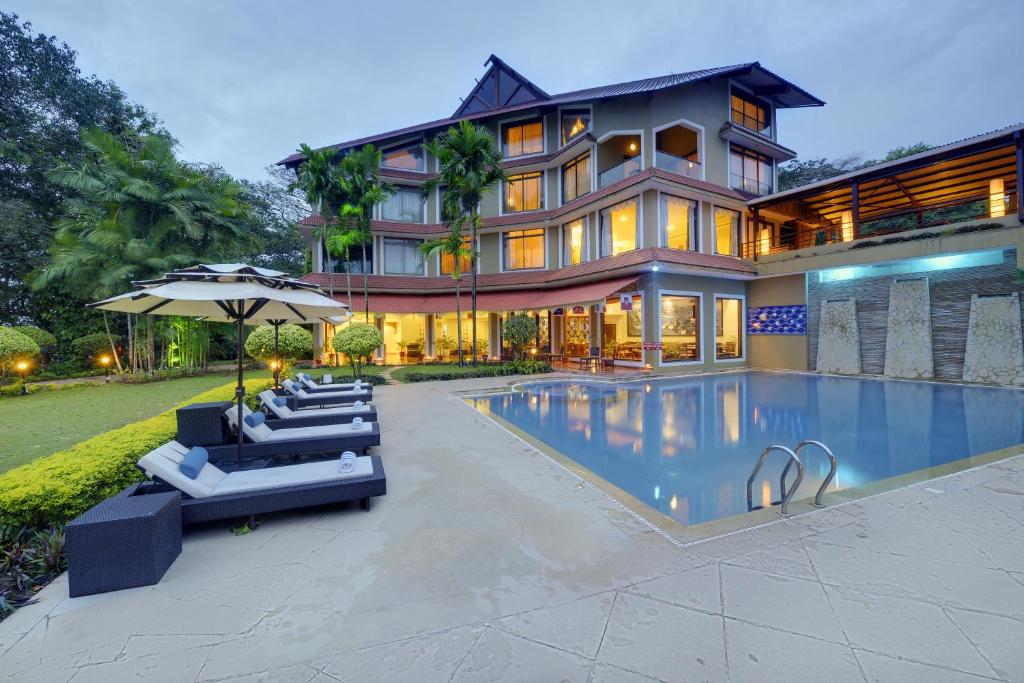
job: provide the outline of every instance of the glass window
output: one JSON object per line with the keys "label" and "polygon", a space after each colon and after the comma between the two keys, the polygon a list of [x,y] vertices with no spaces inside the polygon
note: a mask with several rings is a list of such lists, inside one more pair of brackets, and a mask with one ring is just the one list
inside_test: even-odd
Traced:
{"label": "glass window", "polygon": [[590,129],[590,124],[591,116],[590,111],[586,109],[580,110],[566,110],[561,113],[561,144],[564,146]]}
{"label": "glass window", "polygon": [[[455,258],[451,255],[446,253],[441,253],[441,275],[451,275],[454,271]],[[459,270],[460,274],[470,273],[472,268],[470,255],[459,256]],[[469,237],[463,240],[463,248],[467,250],[471,249],[471,241]]]}
{"label": "glass window", "polygon": [[663,246],[674,249],[687,250],[697,250],[696,240],[697,202],[688,199],[662,194],[660,211],[661,227],[661,241]]}
{"label": "glass window", "polygon": [[504,232],[503,239],[504,269],[509,270],[534,269],[545,268],[545,254],[544,250],[545,232],[543,228]]}
{"label": "glass window", "polygon": [[562,266],[576,265],[583,262],[586,247],[587,223],[586,218],[581,218],[563,226],[563,253]]}
{"label": "glass window", "polygon": [[601,332],[603,356],[625,361],[642,362],[643,358],[642,342],[643,336],[642,298],[640,294],[614,295],[606,299]]}
{"label": "glass window", "polygon": [[770,111],[768,106],[747,96],[733,91],[731,98],[731,121],[735,123],[760,134],[770,134]]}
{"label": "glass window", "polygon": [[503,154],[507,158],[543,153],[544,149],[543,138],[543,124],[541,120],[518,123],[502,126],[502,138]]}
{"label": "glass window", "polygon": [[424,275],[423,258],[419,248],[423,240],[394,238],[384,238],[383,242],[384,248],[384,273],[389,274],[412,275]]}
{"label": "glass window", "polygon": [[771,193],[773,185],[773,163],[771,158],[757,152],[735,145],[731,145],[730,154],[730,187],[761,195]]}
{"label": "glass window", "polygon": [[663,363],[696,361],[700,361],[700,298],[696,296],[661,294],[661,334],[662,348],[661,357]]}
{"label": "glass window", "polygon": [[562,196],[563,204],[591,192],[590,153],[588,152],[565,164],[562,168]]}
{"label": "glass window", "polygon": [[388,197],[382,206],[381,215],[383,220],[419,223],[424,222],[424,203],[417,188],[405,186],[399,186],[396,193]]}
{"label": "glass window", "polygon": [[743,357],[743,332],[744,306],[742,298],[716,297],[715,323],[716,327],[715,340],[716,346],[715,355],[716,359],[737,359]]}
{"label": "glass window", "polygon": [[739,244],[740,212],[716,207],[714,211],[715,231],[715,254],[739,256]]}
{"label": "glass window", "polygon": [[543,209],[543,172],[533,172],[510,176],[504,185],[505,199],[505,213],[511,213]]}
{"label": "glass window", "polygon": [[382,151],[382,167],[416,171],[425,171],[425,162],[424,153],[420,141],[412,144],[394,148]]}
{"label": "glass window", "polygon": [[601,256],[611,256],[637,249],[638,200],[633,199],[615,205],[602,210],[600,214],[601,244]]}

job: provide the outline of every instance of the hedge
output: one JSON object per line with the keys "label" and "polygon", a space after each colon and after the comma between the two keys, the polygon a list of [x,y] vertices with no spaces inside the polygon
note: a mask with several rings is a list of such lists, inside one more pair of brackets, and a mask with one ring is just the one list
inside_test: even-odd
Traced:
{"label": "hedge", "polygon": [[[150,418],[126,425],[83,441],[67,449],[33,461],[0,475],[0,525],[29,526],[40,527],[63,524],[143,477],[134,465],[143,454],[176,437],[176,407]],[[234,396],[235,383],[229,383],[194,396],[180,405],[230,399]],[[246,381],[247,396],[253,396],[272,385],[267,379]]]}
{"label": "hedge", "polygon": [[550,364],[538,361],[514,361],[508,363],[471,366],[462,366],[452,365],[451,370],[421,371],[412,370],[398,374],[396,378],[403,382],[410,383],[504,376],[526,374],[548,373],[552,371]]}

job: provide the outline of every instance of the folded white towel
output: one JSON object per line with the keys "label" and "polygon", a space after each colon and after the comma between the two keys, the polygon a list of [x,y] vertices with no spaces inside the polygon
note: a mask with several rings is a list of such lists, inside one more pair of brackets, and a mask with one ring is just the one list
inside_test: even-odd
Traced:
{"label": "folded white towel", "polygon": [[352,423],[354,425],[362,425],[363,421],[362,417],[357,417],[353,418]]}
{"label": "folded white towel", "polygon": [[333,376],[330,374],[325,374],[322,378],[322,384],[332,384],[333,382]]}
{"label": "folded white towel", "polygon": [[354,407],[362,407],[366,404],[361,400],[357,400],[353,403]]}
{"label": "folded white towel", "polygon": [[353,451],[346,451],[341,454],[339,469],[342,472],[349,472],[355,467],[356,455]]}

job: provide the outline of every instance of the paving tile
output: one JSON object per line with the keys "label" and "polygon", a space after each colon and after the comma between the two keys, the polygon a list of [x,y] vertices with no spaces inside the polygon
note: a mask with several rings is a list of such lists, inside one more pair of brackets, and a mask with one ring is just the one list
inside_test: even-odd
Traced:
{"label": "paving tile", "polygon": [[918,578],[911,569],[906,558],[883,552],[818,543],[809,539],[804,541],[807,553],[822,583],[853,588],[869,593],[902,597],[920,597],[925,595],[918,585]]}
{"label": "paving tile", "polygon": [[726,676],[723,624],[722,618],[621,592],[616,601],[597,660],[624,669],[668,681],[722,681]]}
{"label": "paving tile", "polygon": [[951,622],[939,607],[924,603],[885,596],[871,595],[845,589],[825,587],[852,646],[979,675],[992,676],[994,672],[959,630]]}
{"label": "paving tile", "polygon": [[950,609],[948,613],[959,628],[987,660],[1001,677],[1017,681],[1024,680],[1024,622],[1003,617],[956,609]]}
{"label": "paving tile", "polygon": [[795,676],[804,681],[828,681],[832,683],[862,683],[863,678],[852,650],[844,645],[826,642],[741,622],[726,618],[726,649],[729,658],[729,681],[758,683],[789,679]]}
{"label": "paving tile", "polygon": [[338,680],[353,683],[365,681],[385,680],[397,683],[428,683],[449,681],[459,664],[468,654],[483,630],[479,627],[462,627],[443,632],[362,649],[338,655],[323,671]]}
{"label": "paving tile", "polygon": [[113,662],[84,667],[78,670],[74,678],[78,683],[109,683],[113,681],[144,680],[148,683],[177,683],[194,680],[199,674],[212,647],[203,647],[188,650],[158,654],[146,657],[117,660]]}
{"label": "paving tile", "polygon": [[932,601],[956,607],[1005,615],[1019,620],[1024,618],[1024,587],[1004,571],[971,566],[930,561],[914,557],[907,560],[907,564],[918,578],[922,589]]}
{"label": "paving tile", "polygon": [[538,609],[497,620],[492,625],[502,630],[592,659],[596,654],[606,627],[615,594],[608,592],[551,607]]}
{"label": "paving tile", "polygon": [[869,683],[980,683],[993,680],[992,678],[979,676],[949,669],[913,662],[893,656],[886,656],[855,649],[855,654]]}
{"label": "paving tile", "polygon": [[735,566],[758,570],[768,573],[785,575],[816,580],[815,572],[801,541],[794,541],[783,545],[728,559],[725,563]]}
{"label": "paving tile", "polygon": [[[305,665],[294,665],[262,672],[224,679],[223,683],[311,683],[322,676],[317,670]],[[323,676],[322,681],[329,683],[336,680],[328,676]]]}
{"label": "paving tile", "polygon": [[722,614],[720,575],[718,563],[710,563],[705,566],[630,586],[626,590],[632,593],[681,606],[717,614]]}
{"label": "paving tile", "polygon": [[589,683],[647,683],[656,682],[660,679],[653,678],[606,664],[599,663],[594,666]]}
{"label": "paving tile", "polygon": [[592,662],[573,654],[538,644],[488,627],[469,655],[464,659],[451,679],[452,682],[492,681],[556,681],[568,683],[585,683],[589,678]]}
{"label": "paving tile", "polygon": [[845,637],[820,584],[808,580],[772,575],[748,569],[723,565],[721,569],[725,615],[775,628],[845,644]]}

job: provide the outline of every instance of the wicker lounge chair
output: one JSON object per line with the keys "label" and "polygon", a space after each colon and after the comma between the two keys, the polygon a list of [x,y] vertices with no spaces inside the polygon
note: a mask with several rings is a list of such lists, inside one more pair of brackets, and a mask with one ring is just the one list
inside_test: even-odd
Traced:
{"label": "wicker lounge chair", "polygon": [[[255,426],[250,425],[246,418],[254,413],[247,406],[243,405],[243,417],[242,428],[245,438],[255,444],[286,442],[290,443],[303,440],[335,439],[341,442],[345,451],[379,445],[380,439],[379,424],[371,422],[338,423],[310,426],[297,426],[282,420],[265,421]],[[224,412],[230,427],[237,435],[237,408],[233,407]]]}
{"label": "wicker lounge chair", "polygon": [[341,383],[332,382],[330,383],[326,382],[318,383],[309,376],[301,373],[296,376],[295,382],[302,386],[306,390],[312,392],[317,392],[321,391],[328,392],[361,390],[372,390],[372,385],[361,381]]}
{"label": "wicker lounge chair", "polygon": [[[277,427],[276,420],[288,421],[281,427],[297,427],[349,423],[356,417],[361,417],[364,422],[377,422],[377,414],[375,406],[371,404],[332,407],[328,408],[308,408],[295,410],[287,405],[287,398],[276,396],[271,390],[265,390],[259,394],[263,406],[269,417],[275,421],[271,428]],[[285,405],[277,405],[284,399]]]}
{"label": "wicker lounge chair", "polygon": [[368,386],[359,390],[335,391],[308,391],[298,384],[290,380],[285,380],[281,383],[286,395],[293,399],[293,409],[314,406],[342,405],[351,404],[358,400],[369,402],[372,398],[372,387]]}
{"label": "wicker lounge chair", "polygon": [[248,516],[253,524],[253,515],[355,500],[360,501],[364,509],[369,509],[370,497],[386,495],[386,480],[380,456],[368,456],[355,458],[355,466],[351,472],[341,472],[338,459],[248,471],[226,473],[207,463],[194,481],[180,473],[179,465],[188,449],[171,441],[139,459],[138,466],[150,480],[127,488],[121,495],[141,495],[160,491],[177,490],[182,492],[181,509],[182,524],[187,524]]}

